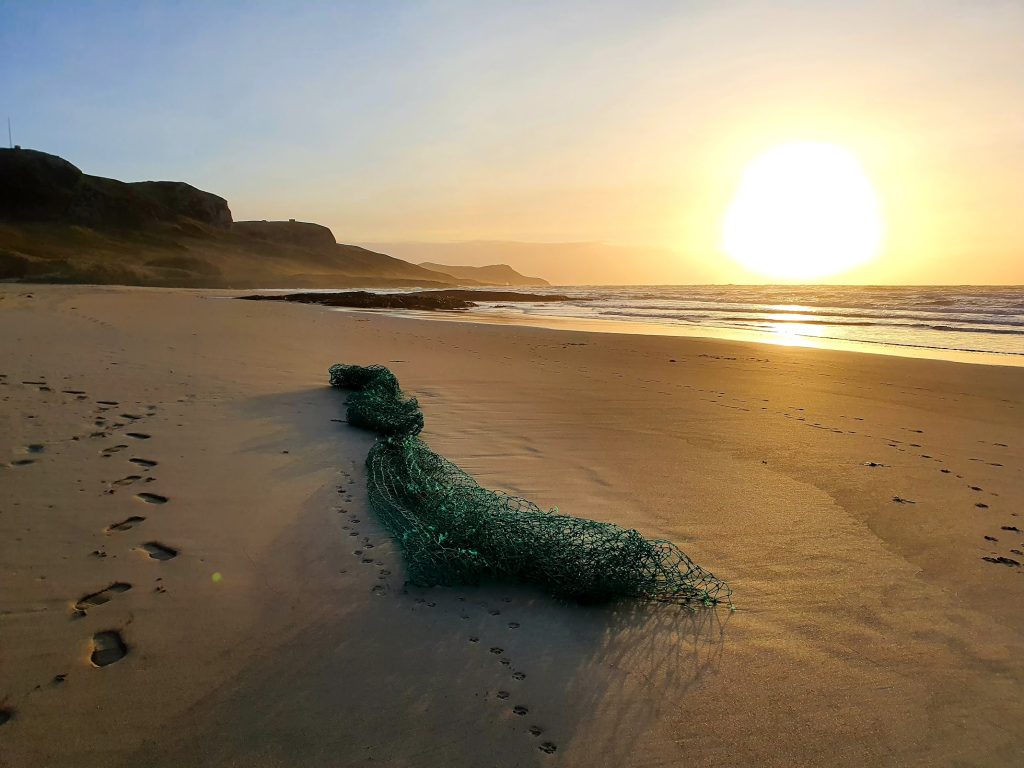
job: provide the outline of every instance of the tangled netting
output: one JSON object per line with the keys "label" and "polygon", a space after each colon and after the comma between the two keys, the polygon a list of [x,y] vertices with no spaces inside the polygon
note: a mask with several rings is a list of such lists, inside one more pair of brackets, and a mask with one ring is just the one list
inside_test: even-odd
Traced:
{"label": "tangled netting", "polygon": [[369,501],[372,509],[400,547],[410,582],[421,586],[473,584],[488,580],[513,580],[535,584],[557,596],[589,603],[625,598],[715,604],[730,597],[730,587],[691,561],[678,547],[668,541],[646,540],[635,530],[542,510],[527,500],[480,487],[466,472],[433,451],[418,436],[425,423],[416,399],[404,397],[394,373],[382,366],[335,365],[329,369],[330,385],[354,391],[347,400],[348,422],[381,434],[367,456]]}

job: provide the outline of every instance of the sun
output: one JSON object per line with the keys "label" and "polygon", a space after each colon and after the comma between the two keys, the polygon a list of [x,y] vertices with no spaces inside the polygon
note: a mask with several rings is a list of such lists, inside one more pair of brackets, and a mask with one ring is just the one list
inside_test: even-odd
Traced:
{"label": "sun", "polygon": [[776,146],[753,160],[744,171],[737,190],[724,218],[722,250],[747,269],[767,277],[785,280],[813,280],[835,275],[867,262],[877,256],[885,232],[877,195],[869,179],[855,156],[843,147],[831,143],[799,141]]}

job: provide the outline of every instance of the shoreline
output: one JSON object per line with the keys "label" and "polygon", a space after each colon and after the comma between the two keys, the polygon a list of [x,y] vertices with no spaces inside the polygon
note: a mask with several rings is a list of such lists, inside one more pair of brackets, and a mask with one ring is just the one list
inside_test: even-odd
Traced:
{"label": "shoreline", "polygon": [[684,327],[655,323],[503,313],[470,309],[450,313],[444,310],[423,311],[417,310],[362,309],[319,305],[323,308],[339,312],[360,312],[443,322],[526,327],[575,332],[704,339],[734,343],[825,350],[911,359],[919,359],[1004,367],[1024,367],[1024,354],[943,348],[917,345],[847,340],[829,337],[814,337],[795,334],[787,336],[781,334],[704,326]]}
{"label": "shoreline", "polygon": [[[601,333],[465,322],[426,323],[378,312],[331,312],[283,302],[203,301],[224,291],[0,285],[0,410],[7,426],[0,445],[0,557],[8,587],[0,596],[0,705],[13,714],[0,728],[2,757],[25,768],[200,764],[254,766],[454,765],[552,766],[700,764],[710,766],[1020,764],[1024,741],[1016,725],[1024,715],[1024,568],[995,562],[1000,557],[1023,563],[1024,371],[1014,366],[951,365],[944,361],[690,338]],[[566,605],[527,588],[500,585],[422,590],[405,586],[401,558],[366,506],[364,461],[374,436],[344,423],[344,395],[327,387],[327,367],[334,362],[388,365],[426,414],[426,443],[488,487],[670,541],[733,587],[736,614],[627,603],[600,609]],[[93,666],[93,637],[117,631],[128,654],[106,666]],[[100,605],[84,602],[115,583],[132,585]],[[164,561],[145,548],[154,542],[175,552]]]}

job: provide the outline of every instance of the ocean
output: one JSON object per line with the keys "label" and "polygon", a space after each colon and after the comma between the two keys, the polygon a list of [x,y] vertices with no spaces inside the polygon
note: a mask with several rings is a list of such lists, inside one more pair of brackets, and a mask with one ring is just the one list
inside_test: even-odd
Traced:
{"label": "ocean", "polygon": [[554,303],[484,303],[469,312],[480,320],[517,319],[531,324],[588,327],[636,332],[715,336],[793,345],[837,348],[1024,366],[1024,286],[727,286],[566,286],[520,289],[525,292],[568,294],[570,301]]}

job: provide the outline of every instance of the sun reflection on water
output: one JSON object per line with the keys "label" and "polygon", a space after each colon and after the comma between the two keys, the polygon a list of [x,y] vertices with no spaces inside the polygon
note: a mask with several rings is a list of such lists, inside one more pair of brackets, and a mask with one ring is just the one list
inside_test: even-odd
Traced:
{"label": "sun reflection on water", "polygon": [[785,346],[799,346],[820,348],[824,346],[816,337],[823,336],[823,329],[819,326],[804,323],[787,321],[767,322],[762,328],[772,335],[771,342]]}

